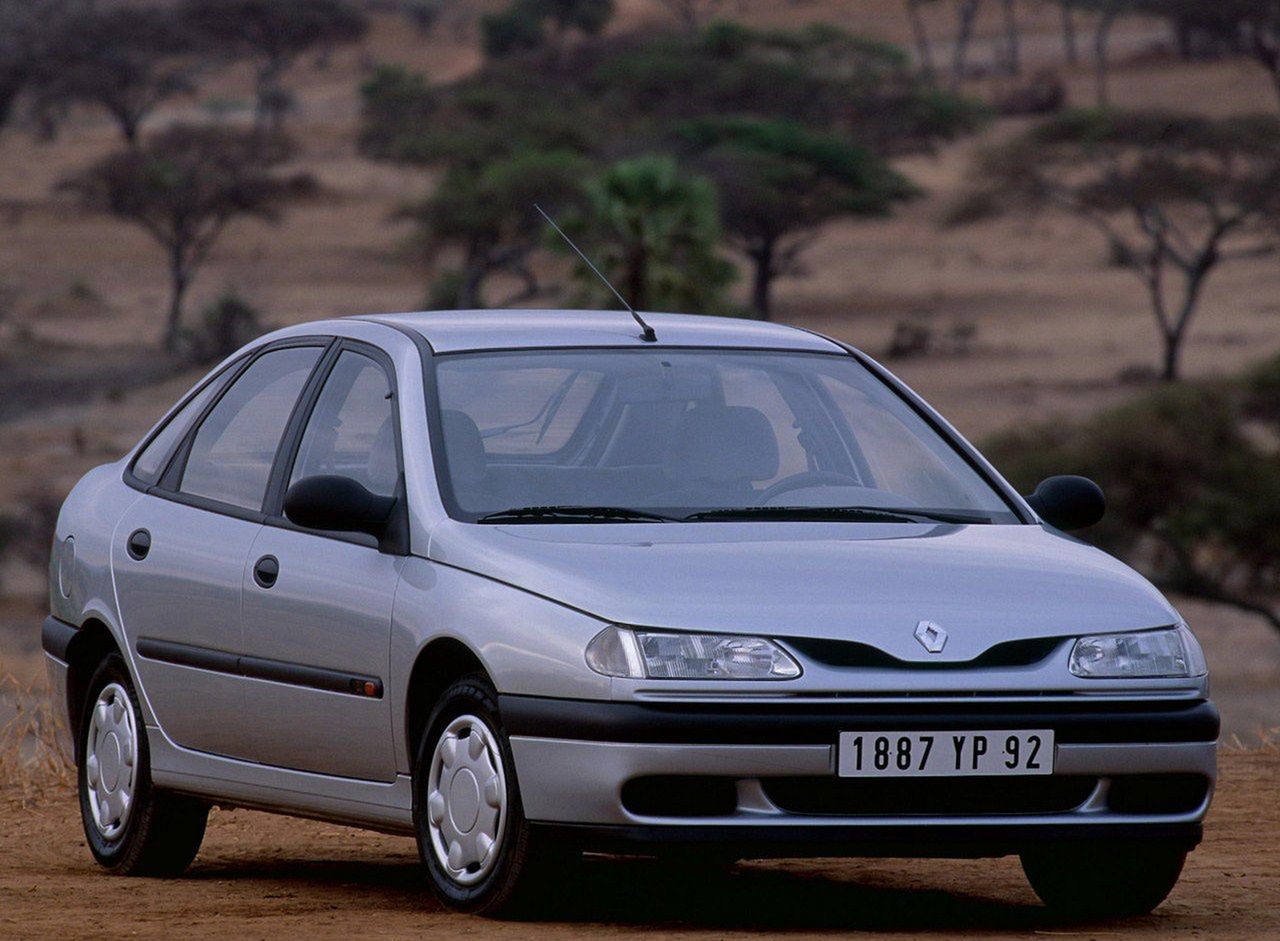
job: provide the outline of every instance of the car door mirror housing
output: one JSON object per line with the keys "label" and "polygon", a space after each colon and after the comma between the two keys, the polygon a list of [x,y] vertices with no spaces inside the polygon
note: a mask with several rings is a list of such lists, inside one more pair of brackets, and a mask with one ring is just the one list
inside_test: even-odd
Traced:
{"label": "car door mirror housing", "polygon": [[1103,491],[1095,482],[1086,477],[1071,475],[1060,475],[1047,478],[1039,483],[1032,494],[1027,497],[1028,503],[1045,522],[1061,530],[1070,531],[1086,528],[1100,521],[1105,513],[1106,503]]}
{"label": "car door mirror housing", "polygon": [[335,475],[320,475],[302,478],[289,487],[284,500],[284,515],[292,522],[305,528],[329,531],[366,533],[383,542],[395,519],[396,498],[374,494],[353,478]]}

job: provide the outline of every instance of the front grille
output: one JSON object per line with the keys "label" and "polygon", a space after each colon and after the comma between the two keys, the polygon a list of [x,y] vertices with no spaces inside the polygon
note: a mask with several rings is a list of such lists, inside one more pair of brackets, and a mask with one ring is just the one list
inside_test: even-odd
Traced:
{"label": "front grille", "polygon": [[786,638],[785,643],[812,660],[832,667],[913,670],[958,670],[1032,666],[1043,661],[1065,642],[1062,638],[1041,638],[1004,642],[990,648],[972,660],[956,662],[914,661],[901,660],[872,645],[854,641],[807,638]]}
{"label": "front grille", "polygon": [[864,779],[821,777],[786,777],[762,779],[761,783],[768,798],[783,811],[799,815],[860,816],[946,816],[1048,814],[1070,812],[1085,802],[1097,787],[1097,777],[1048,775],[1011,778],[983,777],[912,779]]}

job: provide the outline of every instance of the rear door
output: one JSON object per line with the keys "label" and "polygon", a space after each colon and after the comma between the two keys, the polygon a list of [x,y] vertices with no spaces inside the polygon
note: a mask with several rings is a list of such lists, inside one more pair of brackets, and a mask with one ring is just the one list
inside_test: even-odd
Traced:
{"label": "rear door", "polygon": [[[146,490],[119,525],[112,560],[123,625],[136,654],[140,680],[161,728],[179,745],[218,754],[245,755],[245,713],[237,661],[242,649],[241,596],[246,560],[264,519],[262,508],[276,452],[297,402],[324,350],[320,342],[264,351],[238,368],[230,379],[181,412],[141,453],[131,469],[131,484]],[[189,425],[172,456],[157,453],[179,419]]]}
{"label": "rear door", "polygon": [[404,498],[393,365],[376,349],[344,340],[302,419],[294,453],[284,455],[270,520],[256,536],[244,578],[245,697],[252,720],[253,760],[275,766],[369,780],[391,781],[396,773],[389,700],[386,694],[392,607],[404,557],[380,551],[372,536],[306,531],[286,521],[278,511],[288,485],[310,475],[339,475],[352,478],[376,494]]}

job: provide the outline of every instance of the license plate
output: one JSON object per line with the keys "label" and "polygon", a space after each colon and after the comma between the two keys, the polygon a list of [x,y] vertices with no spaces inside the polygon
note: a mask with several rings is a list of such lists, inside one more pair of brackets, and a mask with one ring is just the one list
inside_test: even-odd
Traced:
{"label": "license plate", "polygon": [[838,742],[837,775],[847,777],[896,777],[1032,775],[1053,773],[1054,735],[1053,730],[1032,730],[1003,730],[914,732],[840,732]]}

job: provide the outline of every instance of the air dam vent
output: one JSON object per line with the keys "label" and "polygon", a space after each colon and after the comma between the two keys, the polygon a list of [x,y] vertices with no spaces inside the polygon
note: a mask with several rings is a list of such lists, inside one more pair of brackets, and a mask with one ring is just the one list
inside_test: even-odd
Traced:
{"label": "air dam vent", "polygon": [[765,794],[780,809],[791,814],[855,817],[894,816],[932,816],[1005,815],[1068,813],[1083,804],[1095,790],[1099,779],[1090,776],[982,777],[915,779],[860,779],[825,777],[789,777],[761,779]]}
{"label": "air dam vent", "polygon": [[622,789],[622,803],[629,812],[638,816],[657,817],[711,817],[733,815],[737,806],[736,780],[730,777],[662,775],[636,778],[627,782]]}

